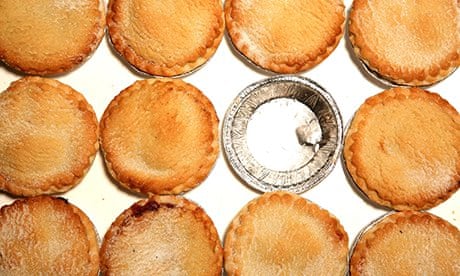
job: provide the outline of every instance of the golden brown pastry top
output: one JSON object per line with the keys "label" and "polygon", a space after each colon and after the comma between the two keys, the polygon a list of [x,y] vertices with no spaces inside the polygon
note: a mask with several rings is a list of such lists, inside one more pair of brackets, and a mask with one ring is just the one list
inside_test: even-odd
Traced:
{"label": "golden brown pastry top", "polygon": [[99,267],[99,252],[97,234],[93,225],[89,219],[80,209],[63,199],[49,196],[41,196],[16,200],[12,204],[3,206],[0,210],[0,275],[98,275]]}
{"label": "golden brown pastry top", "polygon": [[58,74],[69,71],[86,60],[99,44],[103,37],[105,25],[105,17],[104,4],[102,0],[62,0],[58,1],[52,0],[43,0],[39,1],[31,0],[2,0],[0,7],[0,59],[12,67],[29,74],[40,75]]}
{"label": "golden brown pastry top", "polygon": [[120,275],[120,273],[136,275],[221,275],[223,258],[222,247],[216,230],[213,223],[201,207],[186,199],[178,196],[153,196],[136,203],[122,213],[113,223],[105,235],[101,249],[101,270],[104,275]]}
{"label": "golden brown pastry top", "polygon": [[168,194],[175,194],[189,190],[199,184],[206,178],[215,162],[219,151],[218,136],[218,119],[212,104],[204,94],[193,86],[178,79],[149,79],[136,82],[114,98],[107,108],[101,120],[101,143],[107,166],[112,175],[123,185],[132,190],[143,193]]}
{"label": "golden brown pastry top", "polygon": [[335,49],[343,34],[343,28],[345,20],[343,0],[312,1],[292,0],[285,1],[263,0],[226,0],[225,8],[226,25],[230,38],[237,49],[250,60],[259,66],[268,70],[280,73],[295,73],[309,69],[324,60]]}
{"label": "golden brown pastry top", "polygon": [[0,159],[0,189],[15,195],[27,196],[54,193],[67,191],[78,183],[83,177],[91,165],[98,148],[98,123],[94,111],[83,95],[66,85],[56,80],[37,77],[26,77],[12,83],[6,90],[0,94]]}
{"label": "golden brown pastry top", "polygon": [[206,62],[215,52],[223,37],[224,23],[222,3],[218,0],[179,1],[173,0],[154,1],[138,0],[110,0],[107,21],[109,34],[114,47],[129,63],[138,69],[152,75],[173,76],[189,72]]}
{"label": "golden brown pastry top", "polygon": [[313,203],[295,194],[280,191],[267,193],[249,202],[236,216],[227,230],[224,247],[225,269],[229,275],[344,275],[347,266],[348,236],[338,220],[329,213]]}
{"label": "golden brown pastry top", "polygon": [[393,88],[385,91],[367,99],[355,114],[345,138],[344,153],[347,168],[354,181],[369,198],[379,204],[400,210],[411,209],[425,209],[430,208],[444,201],[460,187],[460,115],[449,103],[436,94],[417,88]]}
{"label": "golden brown pastry top", "polygon": [[427,212],[405,211],[404,212],[394,213],[384,218],[364,232],[357,242],[350,259],[350,275],[460,275],[460,231],[448,222]]}
{"label": "golden brown pastry top", "polygon": [[458,0],[441,0],[435,1],[427,0],[394,1],[386,0],[354,0],[350,13],[349,28],[349,35],[355,52],[368,66],[382,77],[395,83],[411,85],[428,85],[436,82],[448,76],[454,69],[460,65],[460,8]]}

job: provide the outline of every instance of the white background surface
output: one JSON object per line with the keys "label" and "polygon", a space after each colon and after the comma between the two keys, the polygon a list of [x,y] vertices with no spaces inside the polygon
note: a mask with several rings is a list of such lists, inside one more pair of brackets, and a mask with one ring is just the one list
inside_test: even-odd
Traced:
{"label": "white background surface", "polygon": [[[136,73],[117,56],[110,46],[106,36],[91,58],[73,72],[55,78],[84,94],[89,102],[94,108],[99,120],[110,101],[123,89],[130,85],[136,80],[148,78],[148,76]],[[349,44],[344,35],[337,48],[328,58],[319,65],[299,75],[312,79],[329,91],[338,105],[345,125],[350,119],[353,113],[364,100],[386,88],[376,82],[360,69],[351,53]],[[240,91],[250,84],[273,75],[255,68],[243,60],[232,48],[226,35],[214,56],[201,68],[192,74],[181,78],[197,87],[213,102],[220,120],[220,127],[228,106]],[[99,152],[87,175],[80,184],[70,191],[60,195],[82,209],[91,218],[102,238],[112,222],[122,211],[141,198],[131,194],[117,185],[109,176],[105,170],[102,156]],[[260,195],[240,181],[231,170],[221,150],[218,160],[208,178],[201,185],[183,195],[202,206],[214,222],[222,240],[230,222],[240,209],[250,200]],[[331,173],[322,183],[301,195],[318,204],[338,217],[348,234],[351,242],[360,230],[370,222],[386,212],[384,209],[372,206],[355,189],[345,176],[340,159]],[[460,72],[457,71],[447,79],[427,89],[438,93],[460,111],[460,92],[457,87],[460,83]],[[460,192],[457,192],[451,199],[429,211],[444,218],[460,228]],[[0,91],[5,90],[11,82],[21,78],[0,63]],[[15,200],[10,196],[0,192],[0,204],[4,205]],[[351,4],[351,0],[345,0],[347,13]]]}

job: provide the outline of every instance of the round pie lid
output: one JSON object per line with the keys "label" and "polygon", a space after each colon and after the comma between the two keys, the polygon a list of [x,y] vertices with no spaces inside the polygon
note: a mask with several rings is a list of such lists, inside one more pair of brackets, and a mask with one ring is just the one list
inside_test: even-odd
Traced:
{"label": "round pie lid", "polygon": [[228,109],[223,121],[222,136],[224,150],[228,161],[236,173],[250,186],[260,191],[265,192],[276,190],[285,190],[296,193],[302,193],[312,188],[325,178],[332,170],[338,158],[342,143],[343,136],[342,121],[338,107],[330,94],[319,85],[304,77],[284,75],[273,77],[254,83],[243,90],[234,100]]}

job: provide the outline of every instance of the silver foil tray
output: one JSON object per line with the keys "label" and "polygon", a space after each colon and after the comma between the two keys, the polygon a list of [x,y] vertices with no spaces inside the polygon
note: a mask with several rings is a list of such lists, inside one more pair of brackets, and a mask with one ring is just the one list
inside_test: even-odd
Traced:
{"label": "silver foil tray", "polygon": [[233,169],[243,181],[257,190],[264,192],[276,190],[285,190],[297,193],[301,193],[315,186],[327,176],[336,164],[342,146],[343,132],[341,115],[335,102],[329,93],[317,84],[305,77],[285,75],[268,78],[253,84],[244,89],[234,100],[228,109],[223,122],[222,133],[223,146],[228,161]]}

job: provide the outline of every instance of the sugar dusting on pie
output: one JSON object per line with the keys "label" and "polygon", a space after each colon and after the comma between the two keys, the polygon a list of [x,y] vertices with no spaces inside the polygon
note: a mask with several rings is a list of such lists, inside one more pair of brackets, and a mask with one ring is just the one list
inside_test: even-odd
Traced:
{"label": "sugar dusting on pie", "polygon": [[457,0],[440,0],[436,1],[426,0],[392,1],[388,0],[354,0],[350,11],[349,22],[349,37],[356,55],[376,74],[380,77],[396,84],[421,86],[435,83],[445,78],[460,65],[460,7]]}
{"label": "sugar dusting on pie", "polygon": [[215,52],[223,37],[224,29],[223,7],[221,1],[217,0],[180,1],[172,0],[153,1],[141,0],[111,0],[109,4],[107,18],[108,32],[113,45],[120,55],[132,65],[139,70],[152,75],[167,76],[174,76],[187,73],[204,64]]}
{"label": "sugar dusting on pie", "polygon": [[214,107],[208,98],[194,86],[179,79],[166,79],[150,79],[137,81],[114,98],[107,108],[102,117],[100,125],[101,131],[101,145],[106,163],[110,173],[120,183],[133,191],[148,194],[176,194],[190,190],[200,184],[209,174],[217,158],[219,150],[218,135],[218,119]]}
{"label": "sugar dusting on pie", "polygon": [[225,5],[226,28],[233,44],[244,56],[260,67],[278,73],[295,73],[307,70],[320,63],[331,54],[338,44],[342,36],[345,19],[344,4],[341,0],[312,1],[294,0],[281,1],[267,0],[226,0]]}
{"label": "sugar dusting on pie", "polygon": [[223,259],[222,246],[214,224],[202,208],[193,202],[179,196],[153,196],[149,198],[138,201],[117,217],[105,235],[101,248],[101,272],[105,275],[117,275],[121,273],[135,275],[221,275]]}
{"label": "sugar dusting on pie", "polygon": [[280,274],[287,275],[344,275],[347,266],[348,236],[338,220],[327,211],[313,203],[293,193],[278,191],[267,193],[249,202],[234,218],[227,231],[224,246],[225,269],[229,275],[276,275]]}
{"label": "sugar dusting on pie", "polygon": [[0,60],[17,70],[34,75],[54,75],[68,72],[84,62],[95,50],[100,43],[105,33],[105,9],[103,0],[43,0],[39,1],[29,0],[2,0],[0,7]]}
{"label": "sugar dusting on pie", "polygon": [[460,275],[460,231],[454,226],[448,222],[427,212],[409,211],[404,211],[391,214],[378,221],[365,230],[358,239],[350,258],[350,275],[356,275]]}
{"label": "sugar dusting on pie", "polygon": [[447,199],[460,188],[460,116],[457,110],[438,94],[417,88],[394,88],[382,92],[367,99],[359,108],[355,114],[345,138],[344,153],[347,168],[353,180],[368,197],[378,204],[399,210],[416,209],[427,209],[439,204]]}
{"label": "sugar dusting on pie", "polygon": [[63,199],[50,196],[39,196],[19,199],[8,205],[4,205],[0,210],[0,275],[98,275],[99,267],[99,250],[97,233],[94,226],[86,214],[76,206]]}
{"label": "sugar dusting on pie", "polygon": [[0,159],[0,189],[14,195],[21,196],[27,196],[58,193],[67,191],[78,184],[89,169],[99,147],[98,138],[98,124],[95,112],[84,96],[69,86],[56,80],[39,77],[25,77],[12,83],[5,91],[0,94]]}

